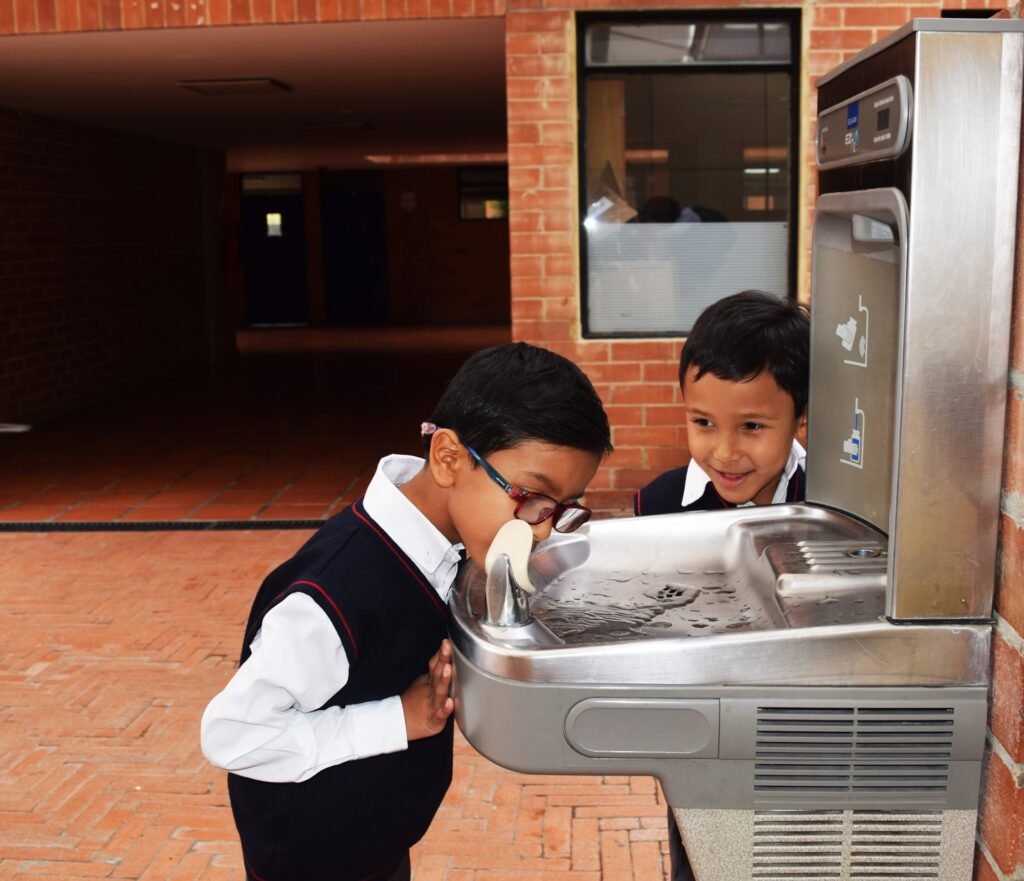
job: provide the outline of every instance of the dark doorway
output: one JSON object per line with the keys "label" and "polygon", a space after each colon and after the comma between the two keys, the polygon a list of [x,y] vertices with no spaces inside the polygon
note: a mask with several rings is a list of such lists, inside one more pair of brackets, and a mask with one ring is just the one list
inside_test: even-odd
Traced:
{"label": "dark doorway", "polygon": [[242,180],[240,239],[240,252],[245,292],[246,320],[249,325],[290,325],[307,323],[309,318],[307,282],[307,262],[304,205],[300,175],[245,175]]}
{"label": "dark doorway", "polygon": [[322,220],[326,311],[328,322],[335,325],[370,325],[387,323],[389,316],[389,296],[386,198],[384,173],[369,171],[365,172],[327,172],[322,175]]}

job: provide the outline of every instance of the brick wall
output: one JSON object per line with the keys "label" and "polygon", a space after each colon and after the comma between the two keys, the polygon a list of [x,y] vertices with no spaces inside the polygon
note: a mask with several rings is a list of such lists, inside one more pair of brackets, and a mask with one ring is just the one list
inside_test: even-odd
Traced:
{"label": "brick wall", "polygon": [[142,387],[207,363],[207,323],[203,295],[204,276],[200,154],[187,148],[0,110],[0,413],[0,421],[36,422],[95,402],[120,391]]}
{"label": "brick wall", "polygon": [[[1024,877],[1024,244],[1019,239],[1015,282],[1004,474],[1000,521],[1000,557],[996,591],[996,622],[993,664],[992,703],[988,741],[989,748],[983,794],[976,878],[981,881],[1018,881]],[[1024,186],[1018,208],[1018,230],[1024,230]]]}
{"label": "brick wall", "polygon": [[459,211],[458,170],[453,167],[403,169],[385,172],[387,209],[391,321],[404,324],[477,323],[507,323],[509,319],[509,271],[508,222],[503,220],[461,220]]}
{"label": "brick wall", "polygon": [[[578,181],[574,170],[578,149],[574,11],[625,10],[639,5],[624,0],[509,0],[506,11],[513,336],[552,347],[579,361],[595,381],[612,418],[616,451],[592,484],[588,499],[599,509],[614,512],[629,510],[633,489],[663,469],[684,463],[687,458],[675,369],[682,340],[617,341],[581,339],[579,302]],[[817,0],[789,3],[727,1],[711,4],[687,0],[654,0],[641,4],[645,9],[799,7],[803,12],[803,64],[801,138],[798,167],[802,167],[798,281],[803,298],[809,294],[809,230],[816,193],[813,165],[813,122],[817,113],[814,79],[915,16],[937,16],[944,7],[985,8],[985,0],[921,3],[829,2]],[[989,2],[991,9],[1003,8],[1002,2]]]}

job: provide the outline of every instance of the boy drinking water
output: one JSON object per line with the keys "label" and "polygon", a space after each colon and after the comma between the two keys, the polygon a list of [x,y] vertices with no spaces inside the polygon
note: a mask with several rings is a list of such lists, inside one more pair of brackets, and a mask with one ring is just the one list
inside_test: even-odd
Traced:
{"label": "boy drinking water", "polygon": [[480,566],[498,529],[513,517],[529,523],[538,542],[555,530],[571,533],[591,517],[578,501],[611,445],[607,418],[591,383],[573,363],[549,351],[520,343],[493,347],[471,357],[452,379],[424,429],[426,459],[394,455],[382,459],[364,497],[329,521],[289,560],[268,575],[257,595],[247,624],[239,670],[205,710],[201,732],[203,752],[212,763],[229,771],[228,788],[249,881],[388,881],[410,877],[409,848],[424,834],[450,783],[452,768],[451,648],[446,638],[448,597],[462,551]]}
{"label": "boy drinking water", "polygon": [[[679,380],[686,409],[687,440],[691,459],[689,464],[660,475],[635,495],[634,510],[638,516],[803,501],[805,496],[805,451],[795,437],[805,424],[809,379],[810,324],[808,315],[802,306],[756,291],[745,291],[716,302],[701,313],[684,345],[680,358]],[[669,837],[672,881],[692,881],[693,876],[673,814],[669,810]]]}

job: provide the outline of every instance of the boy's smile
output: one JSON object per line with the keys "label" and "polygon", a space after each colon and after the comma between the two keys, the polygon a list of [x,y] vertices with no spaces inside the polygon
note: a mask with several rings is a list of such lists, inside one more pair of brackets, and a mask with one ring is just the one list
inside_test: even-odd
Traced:
{"label": "boy's smile", "polygon": [[720,497],[731,504],[770,505],[788,460],[794,438],[803,420],[803,414],[797,415],[792,397],[779,386],[771,374],[765,371],[748,380],[737,382],[722,379],[708,372],[697,379],[698,367],[690,367],[684,378],[683,394],[687,410],[687,435],[691,457],[710,477]]}

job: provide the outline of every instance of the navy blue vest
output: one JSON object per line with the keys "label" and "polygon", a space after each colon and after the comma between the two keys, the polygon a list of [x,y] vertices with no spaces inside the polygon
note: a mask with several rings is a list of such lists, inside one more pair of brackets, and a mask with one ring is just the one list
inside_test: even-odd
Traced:
{"label": "navy blue vest", "polygon": [[[425,833],[451,782],[453,727],[451,719],[442,734],[410,742],[407,750],[334,765],[300,783],[268,783],[228,774],[228,788],[249,874],[262,881],[361,881],[388,874]],[[248,657],[250,644],[268,610],[294,592],[306,593],[321,607],[333,623],[351,662],[349,681],[323,707],[349,705],[399,695],[421,674],[447,634],[448,611],[430,584],[357,502],[325,524],[294,556],[271,573],[260,587],[247,625],[241,661]]]}

